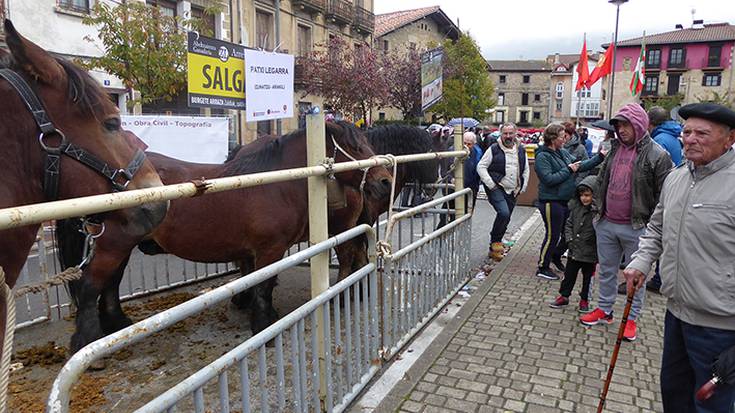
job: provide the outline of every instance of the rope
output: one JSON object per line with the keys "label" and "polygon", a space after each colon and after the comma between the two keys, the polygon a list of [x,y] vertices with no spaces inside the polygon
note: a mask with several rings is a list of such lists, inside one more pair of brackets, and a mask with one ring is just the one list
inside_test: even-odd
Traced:
{"label": "rope", "polygon": [[10,374],[10,366],[16,319],[15,304],[14,296],[11,289],[7,284],[5,278],[5,274],[1,266],[0,269],[0,294],[5,301],[6,317],[4,337],[2,353],[0,360],[0,412],[7,412],[7,396]]}
{"label": "rope", "polygon": [[17,289],[14,294],[14,297],[20,297],[29,293],[37,293],[45,291],[50,287],[64,284],[68,282],[80,279],[82,275],[82,270],[77,267],[71,267],[53,276],[46,281],[31,285],[24,286]]}

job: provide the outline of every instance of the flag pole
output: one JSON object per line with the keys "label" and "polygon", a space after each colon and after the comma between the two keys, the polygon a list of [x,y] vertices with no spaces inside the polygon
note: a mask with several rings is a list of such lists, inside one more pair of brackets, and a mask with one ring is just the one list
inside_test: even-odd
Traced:
{"label": "flag pole", "polygon": [[629,0],[609,0],[610,3],[614,3],[616,6],[616,17],[614,37],[613,44],[611,47],[613,47],[613,56],[611,80],[611,87],[609,92],[608,115],[608,120],[612,118],[613,106],[613,100],[615,81],[616,62],[617,54],[618,33],[619,19],[619,15],[620,5],[628,1]]}
{"label": "flag pole", "polygon": [[[580,122],[579,117],[580,119],[580,110],[582,94],[581,91],[585,90],[585,85],[584,85],[578,90],[574,92],[578,95],[577,98],[576,121],[576,125],[575,129],[579,129]],[[583,38],[583,44],[585,45],[584,50],[585,55],[587,54],[586,43],[586,33],[585,31]],[[581,57],[579,62],[578,65],[581,64]],[[579,77],[579,72],[578,75]]]}

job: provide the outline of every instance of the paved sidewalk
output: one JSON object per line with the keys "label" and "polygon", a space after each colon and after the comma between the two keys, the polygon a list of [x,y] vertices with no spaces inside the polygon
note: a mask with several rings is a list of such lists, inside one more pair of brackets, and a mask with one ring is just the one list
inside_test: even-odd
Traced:
{"label": "paved sidewalk", "polygon": [[[559,283],[540,279],[534,276],[543,230],[540,220],[536,215],[537,224],[530,228],[459,312],[453,325],[446,328],[378,407],[380,412],[445,412],[449,411],[474,412],[595,412],[614,345],[625,299],[619,295],[615,309],[616,319],[613,325],[585,328],[579,323],[576,308],[578,284],[568,309],[554,310],[547,305],[557,294]],[[659,294],[648,294],[643,313],[639,319],[638,340],[632,343],[623,342],[608,397],[605,412],[661,412],[659,376],[665,301]],[[596,299],[596,288],[590,296]]]}

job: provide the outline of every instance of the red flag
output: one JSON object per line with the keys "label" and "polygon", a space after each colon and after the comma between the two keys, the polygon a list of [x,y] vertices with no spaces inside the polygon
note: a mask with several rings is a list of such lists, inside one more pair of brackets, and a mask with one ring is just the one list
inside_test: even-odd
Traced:
{"label": "red flag", "polygon": [[579,90],[585,86],[589,78],[588,58],[587,53],[586,42],[586,38],[584,41],[582,50],[580,55],[580,59],[577,67],[578,79],[575,89],[575,91]]}
{"label": "red flag", "polygon": [[604,55],[601,57],[592,73],[590,74],[589,79],[587,83],[587,87],[591,87],[595,83],[601,78],[610,74],[612,70],[612,66],[614,49],[614,45],[612,43],[608,48]]}

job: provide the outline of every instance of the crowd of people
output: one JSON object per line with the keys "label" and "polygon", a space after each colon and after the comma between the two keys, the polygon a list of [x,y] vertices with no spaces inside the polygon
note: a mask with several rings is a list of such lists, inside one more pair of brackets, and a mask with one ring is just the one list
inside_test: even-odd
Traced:
{"label": "crowd of people", "polygon": [[[577,130],[571,122],[549,124],[543,131],[533,164],[538,180],[538,205],[545,231],[535,276],[548,280],[562,280],[551,308],[568,307],[580,271],[583,277],[578,301],[579,321],[588,326],[613,323],[613,308],[618,292],[633,294],[633,303],[623,336],[629,342],[637,339],[637,321],[644,306],[646,290],[659,292],[667,298],[661,377],[664,411],[730,412],[735,401],[735,388],[732,383],[721,383],[714,396],[703,402],[694,397],[696,390],[711,378],[714,370],[735,367],[722,365],[735,361],[735,266],[732,253],[735,249],[735,191],[728,190],[727,181],[735,177],[735,112],[722,106],[708,103],[685,105],[679,112],[684,124],[670,118],[669,112],[657,106],[645,111],[637,102],[623,106],[609,121],[598,121],[591,125],[607,131],[595,154],[583,128]],[[489,258],[502,261],[504,250],[503,239],[519,194],[528,189],[529,163],[515,124],[505,122],[496,134],[467,132],[462,138],[471,155],[465,162],[465,183],[476,195],[481,184],[496,215],[490,230]],[[595,309],[590,306],[590,284],[594,276],[598,285]],[[618,286],[619,270],[623,268],[625,282]]]}

